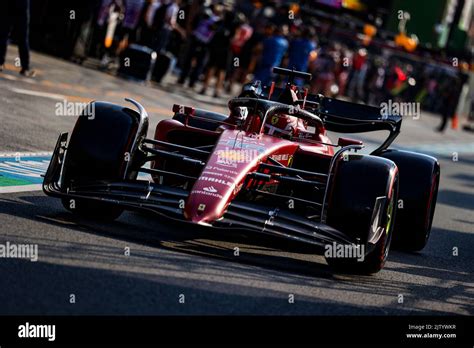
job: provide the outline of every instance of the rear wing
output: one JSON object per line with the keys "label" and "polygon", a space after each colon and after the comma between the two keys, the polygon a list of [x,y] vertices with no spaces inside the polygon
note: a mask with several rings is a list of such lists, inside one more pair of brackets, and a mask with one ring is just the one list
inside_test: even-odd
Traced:
{"label": "rear wing", "polygon": [[387,115],[382,113],[382,108],[373,106],[349,102],[333,98],[330,98],[319,95],[308,95],[307,100],[317,103],[317,111],[323,119],[327,130],[343,133],[354,133],[367,132],[381,130],[386,130],[392,132],[399,132],[401,125],[402,117],[398,115]]}
{"label": "rear wing", "polygon": [[[322,120],[326,129],[330,131],[341,133],[355,133],[370,132],[383,130],[391,132],[387,138],[372,154],[376,154],[386,149],[394,140],[398,135],[400,131],[402,120],[402,116],[384,114],[381,107],[355,103],[333,98],[326,97],[322,95],[308,94],[305,101],[301,99],[296,102],[299,106],[305,105],[304,109],[319,116]],[[268,99],[270,92],[271,86],[264,86],[258,91],[258,95],[254,95],[256,91],[251,88],[247,88],[247,92],[253,95],[257,98]],[[278,101],[285,88],[273,87],[273,89],[270,100],[274,101]]]}
{"label": "rear wing", "polygon": [[382,113],[382,108],[378,107],[355,103],[322,96],[309,95],[308,99],[318,104],[318,113],[322,119],[327,130],[342,133],[353,133],[370,132],[384,130],[389,131],[389,135],[381,145],[371,153],[376,155],[387,149],[400,132],[402,120],[402,116],[398,115],[390,115]]}

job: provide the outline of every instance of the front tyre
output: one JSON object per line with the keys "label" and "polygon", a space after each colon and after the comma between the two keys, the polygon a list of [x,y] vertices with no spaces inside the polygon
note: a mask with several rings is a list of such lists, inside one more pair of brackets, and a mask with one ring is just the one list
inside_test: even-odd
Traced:
{"label": "front tyre", "polygon": [[[79,188],[98,182],[120,181],[126,179],[135,179],[138,172],[130,170],[127,173],[127,163],[131,161],[130,169],[134,167],[135,161],[139,162],[138,154],[133,151],[132,146],[138,132],[142,132],[141,136],[145,135],[148,126],[146,121],[144,127],[139,128],[140,117],[138,113],[133,110],[118,105],[102,102],[94,102],[85,110],[93,110],[93,115],[85,117],[84,113],[78,118],[67,147],[61,185],[64,190]],[[71,198],[66,196],[62,201],[63,206],[68,210],[83,217],[104,220],[113,220],[119,217],[124,209],[117,205],[95,199],[79,198]]]}
{"label": "front tyre", "polygon": [[336,167],[328,209],[327,223],[355,240],[359,240],[359,247],[364,246],[364,255],[361,259],[353,256],[347,257],[325,257],[328,264],[339,272],[346,273],[371,274],[380,271],[384,266],[387,259],[392,239],[397,208],[398,186],[398,171],[396,166],[392,161],[383,160],[370,156],[349,156],[350,161],[339,161]]}

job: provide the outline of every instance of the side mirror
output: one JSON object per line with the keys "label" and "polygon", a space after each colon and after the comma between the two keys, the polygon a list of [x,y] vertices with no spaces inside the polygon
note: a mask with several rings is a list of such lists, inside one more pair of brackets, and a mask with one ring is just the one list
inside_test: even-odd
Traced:
{"label": "side mirror", "polygon": [[338,141],[338,146],[345,147],[345,146],[354,145],[363,145],[363,142],[361,141],[348,138],[339,138]]}

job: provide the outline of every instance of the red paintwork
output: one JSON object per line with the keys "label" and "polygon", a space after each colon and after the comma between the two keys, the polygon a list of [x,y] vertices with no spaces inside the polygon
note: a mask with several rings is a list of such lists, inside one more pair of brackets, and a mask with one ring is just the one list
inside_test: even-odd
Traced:
{"label": "red paintwork", "polygon": [[195,183],[185,204],[184,215],[186,219],[195,223],[204,224],[210,223],[222,217],[227,207],[241,189],[247,174],[257,169],[260,163],[265,162],[271,157],[286,166],[290,165],[293,157],[297,151],[313,153],[317,157],[333,157],[335,148],[320,143],[331,143],[324,129],[319,129],[309,138],[303,138],[291,141],[273,135],[261,134],[234,129],[228,126],[220,126],[216,132],[192,127],[175,120],[163,120],[157,126],[154,139],[167,141],[167,135],[170,131],[179,130],[210,137],[217,138],[216,144],[201,174]]}
{"label": "red paintwork", "polygon": [[221,135],[199,179],[195,182],[185,206],[184,214],[187,219],[196,223],[205,222],[211,222],[221,217],[225,209],[238,192],[246,175],[257,168],[258,164],[269,156],[277,152],[293,155],[298,146],[296,143],[265,135],[258,138],[246,136],[241,131],[233,130],[224,130]]}

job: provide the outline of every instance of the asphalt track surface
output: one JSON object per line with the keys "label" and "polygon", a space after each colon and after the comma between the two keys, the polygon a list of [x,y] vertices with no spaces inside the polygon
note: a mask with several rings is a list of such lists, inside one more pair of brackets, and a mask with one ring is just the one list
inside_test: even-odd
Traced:
{"label": "asphalt track surface", "polygon": [[[294,315],[427,314],[474,314],[474,151],[472,134],[451,130],[442,136],[432,130],[439,121],[433,115],[423,114],[419,120],[405,119],[401,135],[395,143],[400,147],[430,151],[440,158],[442,173],[439,196],[431,238],[427,247],[420,253],[391,252],[385,269],[373,276],[334,275],[321,256],[303,255],[281,251],[267,241],[223,232],[210,232],[168,223],[138,213],[126,213],[113,223],[105,224],[77,218],[64,210],[58,200],[46,196],[40,191],[0,192],[0,242],[38,244],[39,253],[37,263],[22,259],[0,258],[0,314],[250,314]],[[126,96],[138,99],[148,110],[151,118],[150,137],[158,120],[171,116],[173,102],[225,111],[226,98],[215,100],[178,87],[169,79],[164,87],[142,85],[47,56],[35,53],[31,57],[39,76],[34,79],[20,78],[16,68],[10,64],[0,76],[0,153],[51,152],[60,131],[72,131],[75,118],[55,116],[55,103],[65,98],[70,101],[88,101],[94,99],[122,103]],[[9,62],[13,62],[17,48],[9,47]],[[240,256],[234,256],[234,247],[240,247]],[[75,294],[75,303],[70,303],[71,294]],[[289,303],[289,295],[294,295],[294,303]],[[130,256],[125,255],[125,248],[130,248]],[[453,160],[453,152],[457,152],[458,160]],[[179,302],[181,293],[186,301]]]}

